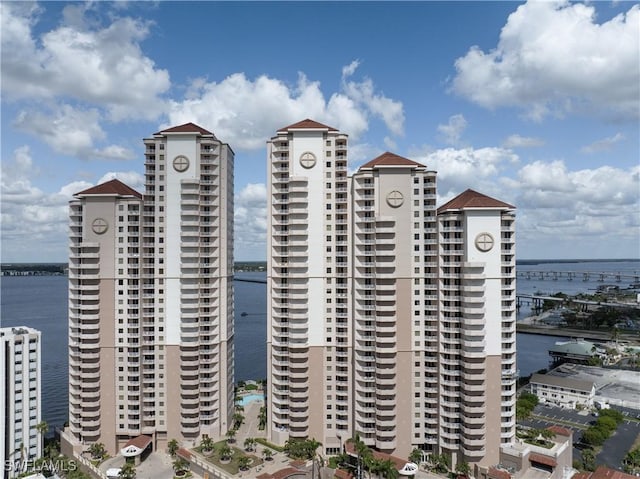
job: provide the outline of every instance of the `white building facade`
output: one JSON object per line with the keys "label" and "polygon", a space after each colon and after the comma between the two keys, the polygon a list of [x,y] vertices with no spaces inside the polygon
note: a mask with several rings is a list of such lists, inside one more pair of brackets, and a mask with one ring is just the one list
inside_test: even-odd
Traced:
{"label": "white building facade", "polygon": [[164,448],[169,440],[197,440],[204,434],[219,438],[228,430],[233,410],[233,151],[210,132],[191,123],[160,131],[145,140],[145,192],[141,194],[116,179],[78,193],[70,204],[71,248],[69,270],[70,423],[67,438],[73,448],[80,449],[94,442],[102,442],[112,456],[131,439],[141,435],[152,436],[154,449]]}
{"label": "white building facade", "polygon": [[0,328],[0,385],[3,389],[0,399],[0,462],[3,468],[3,478],[15,477],[21,472],[24,465],[33,461],[42,456],[42,438],[37,427],[41,420],[41,331],[26,327],[13,327],[9,328]]}
{"label": "white building facade", "polygon": [[268,143],[268,425],[269,439],[282,444],[289,438],[314,438],[322,443],[326,454],[338,453],[346,440],[357,434],[370,447],[405,458],[416,446],[428,453],[450,453],[454,462],[465,461],[483,466],[498,463],[499,447],[515,440],[515,235],[513,206],[469,190],[436,210],[436,172],[419,163],[388,152],[361,166],[352,176],[347,176],[348,135],[309,119],[280,129]]}

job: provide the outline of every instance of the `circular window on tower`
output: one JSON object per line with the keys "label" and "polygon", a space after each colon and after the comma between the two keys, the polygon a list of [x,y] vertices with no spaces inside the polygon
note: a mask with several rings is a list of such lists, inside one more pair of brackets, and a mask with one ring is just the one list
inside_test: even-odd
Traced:
{"label": "circular window on tower", "polygon": [[173,165],[174,169],[178,172],[182,172],[186,171],[189,167],[189,160],[186,156],[182,155],[179,155],[175,157],[173,161]]}
{"label": "circular window on tower", "polygon": [[494,239],[492,235],[488,233],[484,232],[477,235],[475,241],[475,245],[478,250],[482,252],[487,252],[491,250],[494,245]]}
{"label": "circular window on tower", "polygon": [[91,227],[93,232],[100,235],[105,233],[108,229],[108,224],[106,220],[102,218],[95,218],[92,222]]}
{"label": "circular window on tower", "polygon": [[388,205],[394,208],[398,208],[399,207],[403,204],[404,200],[404,196],[403,195],[400,191],[395,190],[388,193],[386,199]]}
{"label": "circular window on tower", "polygon": [[304,152],[300,157],[300,165],[307,169],[310,169],[314,167],[316,163],[316,158],[314,154],[310,152]]}

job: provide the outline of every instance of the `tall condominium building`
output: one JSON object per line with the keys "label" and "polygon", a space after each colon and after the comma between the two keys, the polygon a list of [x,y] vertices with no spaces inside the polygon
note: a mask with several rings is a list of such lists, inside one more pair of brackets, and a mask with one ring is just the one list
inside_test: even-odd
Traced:
{"label": "tall condominium building", "polygon": [[150,436],[154,448],[164,448],[169,440],[195,440],[204,434],[217,438],[228,429],[233,411],[234,356],[233,339],[233,151],[210,132],[191,123],[160,131],[145,139],[145,193],[141,194],[116,179],[77,193],[70,205],[69,316],[70,385],[68,440],[77,449],[95,442],[104,443],[109,454],[113,454],[139,435]]}
{"label": "tall condominium building", "polygon": [[315,438],[322,443],[327,454],[338,452],[346,440],[357,434],[368,446],[406,458],[414,447],[430,453],[450,453],[454,463],[464,461],[482,466],[497,464],[500,444],[513,441],[515,430],[515,283],[513,207],[470,190],[436,210],[436,173],[419,163],[388,152],[364,164],[351,176],[347,176],[347,135],[308,119],[279,130],[268,143],[268,190],[270,205],[268,220],[268,432],[271,440],[282,443],[289,438]]}
{"label": "tall condominium building", "polygon": [[23,472],[24,465],[42,456],[42,438],[36,426],[41,422],[41,331],[26,327],[14,327],[12,328],[0,328],[0,386],[3,390],[0,394],[0,462],[3,472],[3,478],[12,478]]}

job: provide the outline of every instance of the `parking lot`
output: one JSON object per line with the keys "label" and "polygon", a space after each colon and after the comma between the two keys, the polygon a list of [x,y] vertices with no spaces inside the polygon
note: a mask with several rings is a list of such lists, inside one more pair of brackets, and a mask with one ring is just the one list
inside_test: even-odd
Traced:
{"label": "parking lot", "polygon": [[[598,418],[586,411],[578,411],[543,405],[537,405],[531,418],[525,421],[518,421],[521,425],[539,429],[554,425],[559,425],[573,430],[574,459],[581,459],[580,446],[582,431]],[[622,461],[636,439],[640,434],[640,411],[626,408],[613,407],[623,413],[625,419],[612,436],[606,441],[596,459],[596,463],[620,469],[622,468]]]}

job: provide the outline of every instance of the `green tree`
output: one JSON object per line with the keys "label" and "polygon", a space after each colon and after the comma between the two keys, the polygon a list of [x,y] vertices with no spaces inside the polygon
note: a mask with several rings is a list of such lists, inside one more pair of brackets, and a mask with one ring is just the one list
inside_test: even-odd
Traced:
{"label": "green tree", "polygon": [[119,479],[135,479],[136,477],[136,472],[135,468],[133,464],[129,462],[125,462],[120,471],[118,475]]}
{"label": "green tree", "polygon": [[582,456],[583,467],[588,471],[594,471],[596,467],[595,455],[593,449],[587,448],[582,450],[581,454]]}
{"label": "green tree", "polygon": [[458,474],[463,476],[468,477],[471,472],[471,468],[469,464],[465,461],[460,461],[456,466],[455,470]]}
{"label": "green tree", "polygon": [[103,443],[97,442],[98,443],[94,443],[89,447],[89,451],[93,459],[100,460],[104,457],[106,453],[106,449]]}
{"label": "green tree", "polygon": [[173,461],[172,467],[177,477],[178,476],[183,476],[189,469],[189,462],[188,462],[184,459],[180,457]]}
{"label": "green tree", "polygon": [[244,442],[244,448],[248,451],[253,451],[255,447],[256,443],[255,439],[251,438],[246,438]]}
{"label": "green tree", "polygon": [[219,448],[218,453],[221,460],[229,460],[231,459],[232,451],[231,447],[226,444],[224,444]]}
{"label": "green tree", "polygon": [[227,440],[229,443],[233,443],[235,440],[236,435],[237,431],[236,429],[232,428],[233,429],[229,429],[226,434]]}
{"label": "green tree", "polygon": [[240,413],[234,413],[233,417],[232,418],[234,426],[234,429],[238,429],[244,422],[244,416]]}
{"label": "green tree", "polygon": [[249,465],[251,464],[251,460],[248,456],[244,455],[238,459],[238,465],[239,469],[244,471],[245,470],[249,469]]}
{"label": "green tree", "polygon": [[414,448],[411,452],[408,458],[410,462],[417,463],[415,464],[419,464],[422,462],[423,454],[422,450],[418,449],[419,448]]}
{"label": "green tree", "polygon": [[628,473],[634,475],[640,472],[640,447],[628,452],[623,461],[624,471]]}
{"label": "green tree", "polygon": [[211,437],[205,434],[202,438],[200,444],[202,452],[206,454],[210,453],[213,449],[214,442]]}
{"label": "green tree", "polygon": [[44,450],[44,438],[49,429],[48,424],[44,421],[40,421],[36,426],[36,430],[40,435],[43,448]]}
{"label": "green tree", "polygon": [[264,430],[266,428],[267,418],[267,413],[266,406],[262,406],[260,409],[258,417],[259,422],[259,426],[258,426],[260,430]]}
{"label": "green tree", "polygon": [[175,457],[179,447],[178,441],[175,439],[171,439],[168,443],[167,448],[168,446],[168,451],[171,457]]}
{"label": "green tree", "polygon": [[262,452],[263,455],[266,461],[272,460],[273,452],[272,450],[268,448],[264,448]]}

